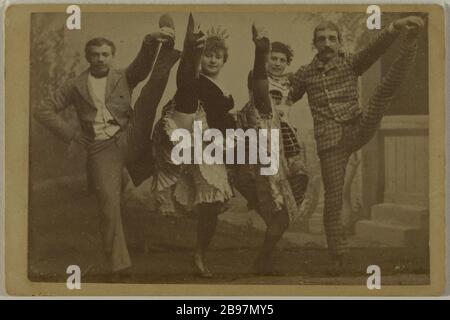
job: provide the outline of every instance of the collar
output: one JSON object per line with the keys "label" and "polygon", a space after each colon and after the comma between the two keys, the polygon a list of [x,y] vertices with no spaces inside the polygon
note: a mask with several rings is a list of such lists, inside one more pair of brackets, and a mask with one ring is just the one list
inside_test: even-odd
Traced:
{"label": "collar", "polygon": [[341,60],[345,53],[339,52],[336,56],[327,62],[325,63],[319,59],[318,55],[317,53],[313,59],[312,64],[313,65],[315,69],[316,68],[321,70],[326,71],[330,70],[336,67]]}

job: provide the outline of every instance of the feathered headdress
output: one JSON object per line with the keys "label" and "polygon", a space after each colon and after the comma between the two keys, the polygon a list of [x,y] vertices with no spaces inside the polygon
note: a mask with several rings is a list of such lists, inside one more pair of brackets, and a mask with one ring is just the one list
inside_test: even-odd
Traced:
{"label": "feathered headdress", "polygon": [[206,32],[207,36],[207,39],[212,38],[221,39],[219,40],[225,41],[229,36],[227,32],[227,29],[223,29],[222,31],[222,27],[220,25],[216,27],[217,28],[212,27]]}
{"label": "feathered headdress", "polygon": [[227,29],[223,29],[220,25],[215,28],[213,27],[208,30],[207,29],[206,36],[205,47],[205,51],[211,51],[222,50],[224,54],[224,61],[226,61],[228,56],[228,47],[226,43],[226,39],[229,38],[229,34],[227,33]]}

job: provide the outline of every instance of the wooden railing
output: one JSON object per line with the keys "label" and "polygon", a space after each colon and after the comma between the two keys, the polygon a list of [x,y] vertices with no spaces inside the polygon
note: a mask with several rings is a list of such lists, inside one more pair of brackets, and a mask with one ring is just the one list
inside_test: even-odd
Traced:
{"label": "wooden railing", "polygon": [[381,173],[380,182],[384,189],[383,196],[383,202],[387,202],[428,206],[428,200],[429,178],[428,155],[428,116],[388,116],[383,119],[380,127],[380,131],[378,149],[380,153],[380,163],[379,172]]}

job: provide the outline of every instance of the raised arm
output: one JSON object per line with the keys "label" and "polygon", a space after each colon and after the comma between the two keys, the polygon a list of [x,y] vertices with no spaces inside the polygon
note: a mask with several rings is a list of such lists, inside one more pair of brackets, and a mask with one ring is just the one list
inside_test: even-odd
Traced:
{"label": "raised arm", "polygon": [[68,143],[74,138],[75,132],[66,121],[62,118],[61,113],[63,111],[72,104],[72,95],[73,85],[71,80],[66,82],[50,96],[44,99],[34,112],[35,119],[64,141]]}
{"label": "raised arm", "polygon": [[289,78],[292,88],[291,98],[293,104],[294,103],[301,99],[304,95],[306,91],[306,84],[304,80],[304,77],[305,67],[300,67],[298,71],[295,73],[290,75]]}
{"label": "raised arm", "polygon": [[362,75],[375,61],[379,59],[399,35],[401,30],[411,28],[409,27],[420,25],[420,28],[423,24],[423,20],[419,17],[415,16],[410,16],[405,18],[399,19],[391,23],[388,27],[383,29],[378,36],[374,39],[364,48],[352,57],[352,61],[353,69],[357,75]]}
{"label": "raised arm", "polygon": [[267,75],[267,57],[270,51],[270,41],[264,34],[264,30],[260,28],[256,28],[253,24],[252,29],[253,40],[255,44],[255,53],[253,70],[252,75],[253,84],[252,85],[252,94],[255,107],[262,114],[269,114],[272,112],[271,103],[269,92],[269,85]]}

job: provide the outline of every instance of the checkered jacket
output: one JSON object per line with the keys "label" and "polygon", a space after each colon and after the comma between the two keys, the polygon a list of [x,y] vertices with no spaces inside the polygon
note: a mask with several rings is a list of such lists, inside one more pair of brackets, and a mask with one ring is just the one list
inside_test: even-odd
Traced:
{"label": "checkered jacket", "polygon": [[315,137],[318,151],[322,151],[334,146],[340,142],[342,138],[343,126],[361,114],[358,98],[358,77],[364,73],[385,51],[392,43],[399,33],[392,28],[385,28],[362,50],[354,55],[340,54],[325,64],[316,55],[311,63],[300,68],[290,79],[293,87],[292,100],[296,102],[307,92],[310,107],[314,122]]}

